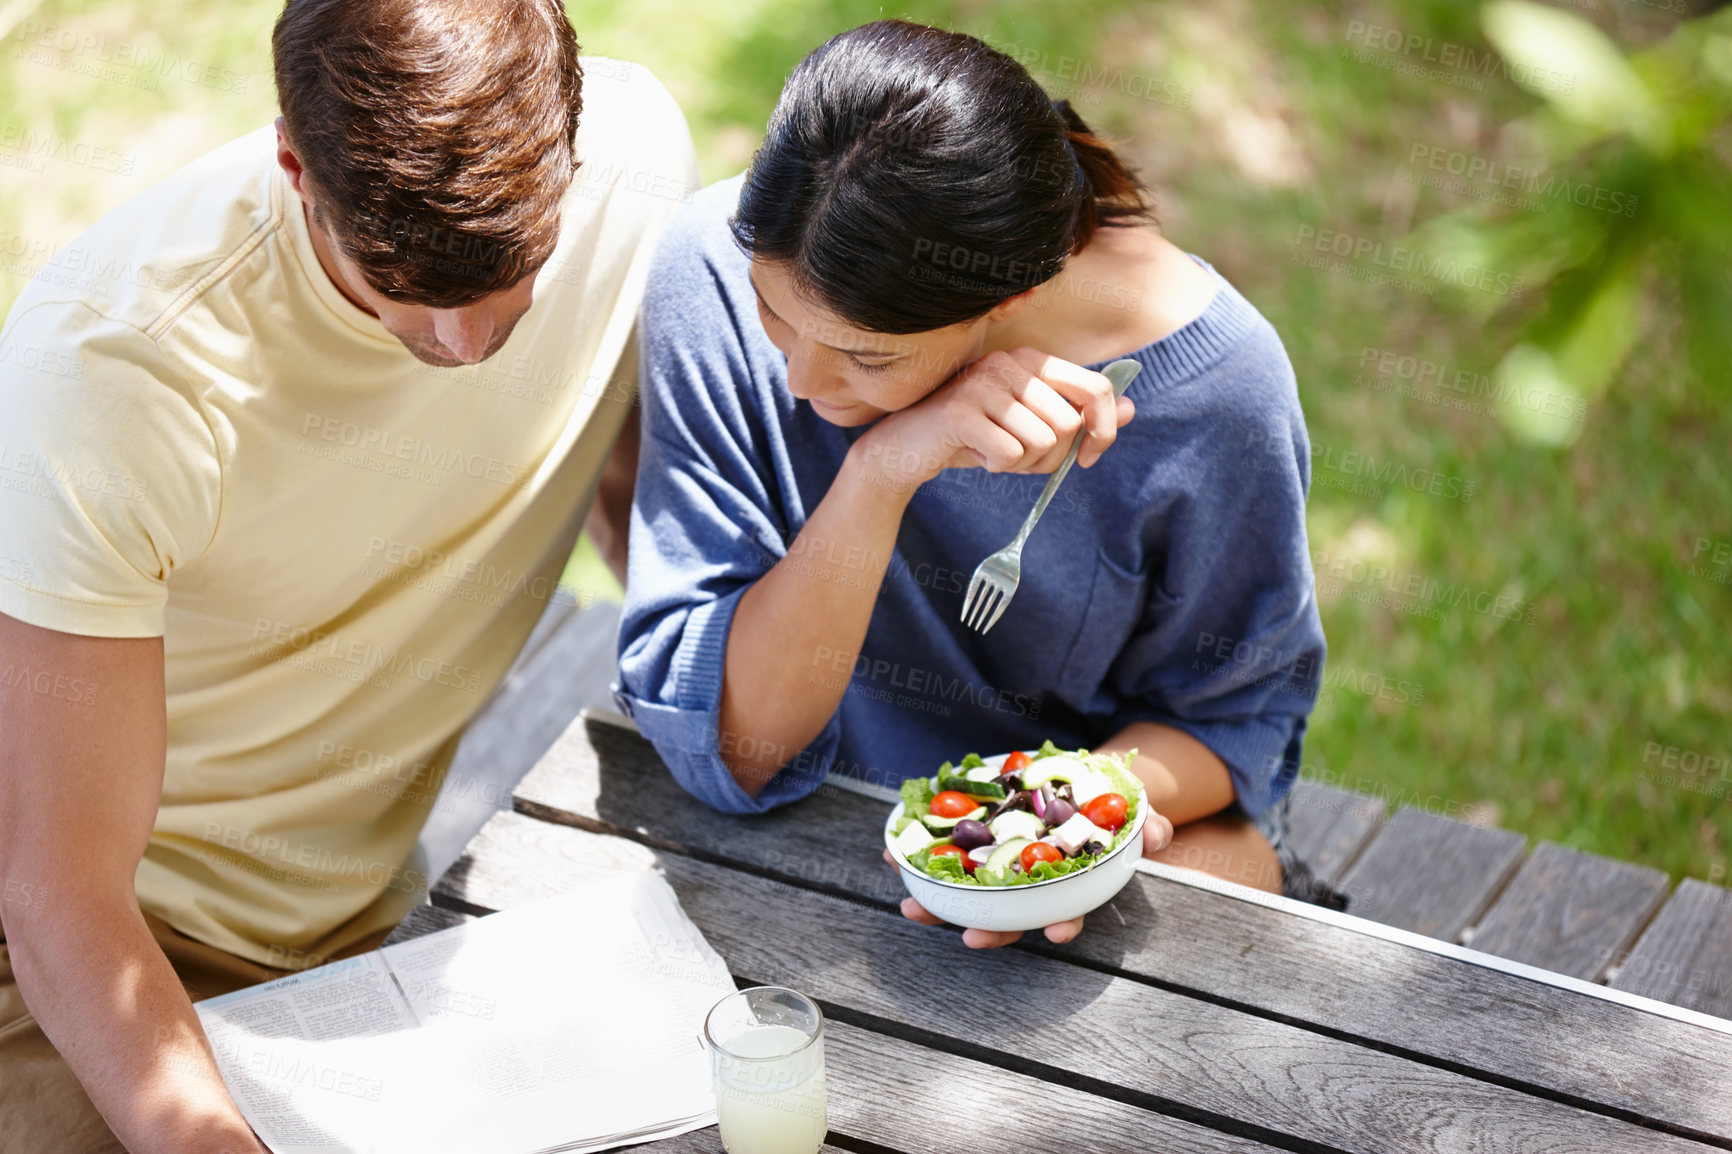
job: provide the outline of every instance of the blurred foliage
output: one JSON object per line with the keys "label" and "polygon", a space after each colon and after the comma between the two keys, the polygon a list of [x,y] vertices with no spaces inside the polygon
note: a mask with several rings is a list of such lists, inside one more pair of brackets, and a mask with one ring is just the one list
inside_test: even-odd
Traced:
{"label": "blurred foliage", "polygon": [[[1725,391],[1732,357],[1732,158],[1726,129],[1732,114],[1732,9],[1682,25],[1657,45],[1626,57],[1599,28],[1578,15],[1520,0],[1500,0],[1482,10],[1487,36],[1546,105],[1510,127],[1535,153],[1551,194],[1584,197],[1589,205],[1628,204],[1631,210],[1533,214],[1510,208],[1466,210],[1432,223],[1431,235],[1472,249],[1544,293],[1545,308],[1527,322],[1500,371],[1521,386],[1583,399],[1595,398],[1612,382],[1635,347],[1670,337],[1670,315],[1644,316],[1644,302],[1661,293],[1682,302],[1682,335],[1697,383]],[[1504,415],[1515,432],[1549,444],[1571,441],[1581,426],[1507,405]]]}
{"label": "blurred foliage", "polygon": [[[1224,273],[1278,328],[1294,364],[1315,450],[1309,525],[1330,652],[1326,688],[1307,736],[1307,775],[1602,854],[1723,881],[1732,829],[1732,774],[1706,771],[1708,757],[1732,766],[1732,562],[1732,412],[1724,341],[1732,320],[1726,274],[1729,49],[1724,15],[1681,20],[1682,0],[1570,0],[1569,9],[1443,0],[805,0],[568,0],[585,49],[649,65],[686,108],[707,180],[745,165],[788,70],[827,35],[888,14],[970,31],[1011,53],[1137,162],[1156,189],[1163,230]],[[280,0],[0,0],[0,308],[39,264],[36,248],[63,245],[95,217],[198,154],[274,116],[267,40]],[[1395,268],[1405,248],[1440,253],[1524,285],[1519,295]],[[13,146],[9,128],[135,157],[125,174]],[[1572,399],[1565,424],[1510,413],[1511,397]],[[1636,199],[1630,217],[1573,201],[1582,184]],[[597,592],[608,585],[593,554],[579,555],[567,579]],[[1325,233],[1348,237],[1350,256],[1316,264],[1314,242]],[[1431,157],[1484,171],[1472,179],[1432,181]],[[248,83],[223,85],[187,63],[216,63]],[[1512,189],[1483,178],[1491,168],[1523,173]],[[1570,94],[1533,79],[1575,76]],[[1535,189],[1569,180],[1568,195],[1523,191]],[[1450,481],[1441,494],[1408,478]]]}

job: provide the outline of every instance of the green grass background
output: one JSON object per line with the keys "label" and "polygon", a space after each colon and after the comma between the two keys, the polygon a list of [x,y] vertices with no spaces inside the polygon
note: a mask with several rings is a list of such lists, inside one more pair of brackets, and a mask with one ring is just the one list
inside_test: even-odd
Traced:
{"label": "green grass background", "polygon": [[[1512,146],[1501,128],[1537,101],[1497,75],[1477,91],[1363,63],[1343,54],[1350,21],[1376,23],[1487,51],[1472,3],[1303,3],[1274,0],[922,0],[888,8],[850,0],[584,0],[568,5],[586,50],[648,64],[686,108],[708,181],[745,166],[787,70],[828,34],[882,15],[904,15],[973,32],[1032,61],[1038,76],[1126,149],[1158,190],[1162,226],[1177,243],[1211,261],[1270,317],[1288,344],[1315,443],[1473,482],[1472,500],[1448,500],[1399,489],[1368,495],[1332,483],[1346,474],[1320,468],[1309,506],[1313,549],[1533,604],[1531,624],[1457,608],[1430,619],[1320,591],[1333,668],[1362,676],[1328,691],[1311,724],[1306,773],[1682,875],[1723,880],[1732,825],[1731,783],[1666,768],[1649,744],[1732,761],[1732,583],[1692,557],[1699,540],[1732,542],[1732,415],[1689,375],[1668,339],[1641,345],[1569,448],[1544,450],[1518,440],[1497,420],[1377,391],[1361,380],[1360,351],[1370,346],[1490,374],[1523,318],[1544,304],[1443,287],[1429,297],[1304,266],[1293,260],[1299,228],[1333,229],[1393,244],[1414,227],[1468,201],[1403,179],[1416,142],[1502,159]],[[32,269],[17,254],[38,242],[63,245],[100,214],[197,155],[275,115],[267,43],[278,4],[263,0],[157,0],[154,4],[0,0],[0,306],[9,305]],[[14,126],[132,156],[129,174],[53,159],[32,170],[27,152],[2,146]],[[1586,0],[1574,6],[1630,48],[1661,38],[1676,17],[1622,0]],[[618,595],[587,546],[572,560],[567,582]],[[1662,335],[1676,298],[1656,284],[1643,307]],[[187,61],[230,70],[213,84],[187,79]]]}

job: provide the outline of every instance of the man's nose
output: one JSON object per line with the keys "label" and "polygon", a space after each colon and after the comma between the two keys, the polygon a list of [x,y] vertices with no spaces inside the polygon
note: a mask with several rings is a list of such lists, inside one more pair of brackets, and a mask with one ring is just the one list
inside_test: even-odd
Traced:
{"label": "man's nose", "polygon": [[456,359],[467,364],[479,363],[486,352],[494,330],[493,320],[490,311],[481,304],[456,309],[436,310],[434,317],[434,332],[439,342]]}

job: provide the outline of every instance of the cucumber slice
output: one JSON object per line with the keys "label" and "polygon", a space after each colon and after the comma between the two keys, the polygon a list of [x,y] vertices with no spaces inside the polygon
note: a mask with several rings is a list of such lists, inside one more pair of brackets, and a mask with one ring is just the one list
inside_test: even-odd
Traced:
{"label": "cucumber slice", "polygon": [[954,790],[976,798],[995,800],[1001,800],[1008,796],[1005,788],[989,781],[983,782],[956,776],[941,776],[938,782],[937,791]]}
{"label": "cucumber slice", "polygon": [[1000,775],[1001,771],[998,767],[990,766],[980,766],[967,770],[965,775],[968,780],[974,782],[990,782],[995,778]]}
{"label": "cucumber slice", "polygon": [[948,831],[954,828],[961,820],[980,820],[987,812],[986,807],[980,806],[972,811],[957,818],[945,818],[930,814],[924,815],[921,820],[929,828],[936,831]]}
{"label": "cucumber slice", "polygon": [[1034,789],[1053,780],[1074,782],[1077,776],[1095,773],[1079,759],[1061,754],[1035,760],[1022,773],[1024,789]]}
{"label": "cucumber slice", "polygon": [[998,885],[1007,884],[1024,848],[1032,842],[1029,838],[1016,838],[1000,845],[989,855],[986,862],[976,868],[976,877],[987,884]]}

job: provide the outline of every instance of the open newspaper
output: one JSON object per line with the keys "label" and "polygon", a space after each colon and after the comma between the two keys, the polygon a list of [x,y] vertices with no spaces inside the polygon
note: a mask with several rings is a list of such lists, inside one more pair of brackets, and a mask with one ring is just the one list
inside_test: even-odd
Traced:
{"label": "open newspaper", "polygon": [[275,1154],[537,1154],[555,1151],[590,1151],[677,1134],[715,1122],[715,1105],[700,1031],[706,1010],[734,987],[726,966],[685,915],[668,883],[657,873],[613,875],[570,893],[197,1004],[224,1079],[248,1122]]}

